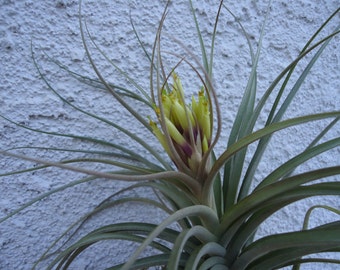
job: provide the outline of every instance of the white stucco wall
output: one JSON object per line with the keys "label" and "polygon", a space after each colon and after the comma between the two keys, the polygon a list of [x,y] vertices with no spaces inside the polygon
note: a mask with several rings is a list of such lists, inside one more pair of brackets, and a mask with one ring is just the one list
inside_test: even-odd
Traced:
{"label": "white stucco wall", "polygon": [[[43,52],[76,71],[94,76],[86,57],[81,42],[78,21],[78,3],[72,0],[47,1],[19,0],[0,0],[0,113],[15,121],[33,128],[84,135],[88,134],[101,138],[111,138],[113,142],[129,145],[129,141],[105,125],[74,111],[58,99],[40,78],[33,64],[30,45],[32,40],[34,50],[51,84],[66,98],[85,109],[127,125],[132,131],[140,133],[139,127],[134,125],[113,99],[102,91],[84,86],[61,71],[44,56]],[[70,224],[104,198],[124,187],[124,183],[108,181],[97,181],[89,185],[80,185],[46,199],[0,225],[0,269],[31,269],[33,263],[56,237]],[[134,38],[129,21],[130,12],[143,41],[150,49],[165,1],[85,0],[84,11],[90,30],[96,41],[112,60],[147,89],[149,82],[149,64]],[[262,56],[259,65],[259,96],[282,69],[297,56],[299,51],[310,36],[339,5],[337,0],[293,0],[289,1],[273,1],[263,44]],[[234,20],[224,12],[222,18],[217,41],[214,80],[221,102],[225,129],[219,147],[220,152],[227,139],[228,132],[248,76],[250,59],[246,42]],[[334,39],[312,71],[310,76],[293,103],[287,117],[340,109],[340,86],[339,69],[340,53],[339,36]],[[79,174],[58,169],[49,169],[40,171],[0,178],[0,218],[37,196],[58,186],[79,178]],[[308,143],[328,122],[312,124],[309,129],[293,128],[275,137],[261,167],[258,179],[283,161],[302,150]],[[27,131],[0,118],[0,149],[25,146],[89,148],[85,143],[65,138],[58,138]],[[167,35],[178,39],[198,53],[199,49],[187,1],[174,1],[171,5],[164,31]],[[317,198],[285,209],[275,216],[260,230],[260,234],[300,228],[303,214],[313,203],[325,202],[336,207],[340,207],[339,197]],[[226,5],[238,16],[255,43],[259,36],[260,27],[264,17],[267,1],[226,1]],[[157,211],[144,210],[136,205],[128,205],[101,217],[103,223],[136,219],[140,217],[153,222],[162,219]],[[109,262],[121,260],[127,250],[119,243],[111,249],[96,253],[96,258],[79,260],[73,269],[103,269]],[[209,38],[218,1],[195,1],[204,35]],[[339,148],[310,161],[303,169],[339,164]],[[29,162],[0,156],[0,172],[32,166]],[[94,52],[98,66],[111,82],[126,84],[109,65]],[[36,157],[57,160],[67,157],[72,157],[71,153],[59,153],[43,151],[26,150],[21,152]],[[312,224],[316,225],[325,220],[331,220],[338,217],[318,210],[312,217]],[[325,137],[330,138],[340,135],[339,124]],[[320,269],[318,265],[306,265],[301,269]],[[326,265],[321,269],[336,269],[331,265]],[[141,114],[146,116],[150,113],[141,108]]]}

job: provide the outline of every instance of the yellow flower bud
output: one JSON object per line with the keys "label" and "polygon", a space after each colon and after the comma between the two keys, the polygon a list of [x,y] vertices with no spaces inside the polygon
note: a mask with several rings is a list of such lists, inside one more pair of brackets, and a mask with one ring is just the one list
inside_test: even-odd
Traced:
{"label": "yellow flower bud", "polygon": [[199,92],[198,103],[193,97],[192,100],[192,105],[193,113],[194,111],[199,126],[204,135],[206,136],[207,140],[210,140],[211,136],[211,126],[210,115],[209,104],[207,99],[204,94],[204,90],[203,89]]}
{"label": "yellow flower bud", "polygon": [[206,136],[204,134],[202,144],[202,152],[205,153],[206,153],[209,147],[208,145],[208,141]]}
{"label": "yellow flower bud", "polygon": [[190,109],[183,106],[177,101],[176,100],[173,104],[172,110],[173,116],[176,118],[176,122],[178,122],[183,130],[187,130],[189,129],[189,125],[187,117],[188,114],[189,120],[191,122],[191,126],[195,126],[194,122],[195,124],[194,118]]}
{"label": "yellow flower bud", "polygon": [[[186,167],[194,173],[198,170],[204,154],[209,150],[211,135],[210,104],[203,86],[199,92],[196,100],[193,95],[191,107],[185,104],[183,88],[180,80],[177,74],[173,73],[173,85],[171,91],[163,89],[161,93],[161,103],[159,108],[154,106],[155,111],[162,126],[163,130],[159,129],[156,124],[150,120],[150,124],[154,133],[170,156],[176,162],[180,162],[179,157],[183,163],[180,167]],[[164,125],[167,129],[164,130]],[[169,142],[169,136],[171,140]]]}
{"label": "yellow flower bud", "polygon": [[166,140],[165,136],[157,126],[157,124],[153,121],[150,118],[149,123],[151,127],[153,132],[161,144],[162,146],[168,154],[170,154],[169,147],[166,142]]}
{"label": "yellow flower bud", "polygon": [[172,102],[168,95],[169,94],[163,93],[162,92],[162,97],[161,95],[163,108],[164,111],[164,115],[169,118],[170,118],[170,113],[172,105]]}
{"label": "yellow flower bud", "polygon": [[174,141],[180,145],[182,145],[186,144],[186,140],[185,139],[177,129],[175,125],[167,118],[165,118],[165,120],[166,126],[171,137]]}
{"label": "yellow flower bud", "polygon": [[174,82],[173,87],[174,87],[174,91],[178,92],[177,97],[180,101],[181,105],[182,103],[182,98],[184,98],[184,93],[183,89],[182,84],[179,78],[175,72],[172,73],[172,74]]}
{"label": "yellow flower bud", "polygon": [[203,107],[201,115],[199,119],[201,128],[206,138],[209,139],[211,138],[211,128],[210,117],[210,113],[208,107],[208,103],[206,100],[202,105]]}

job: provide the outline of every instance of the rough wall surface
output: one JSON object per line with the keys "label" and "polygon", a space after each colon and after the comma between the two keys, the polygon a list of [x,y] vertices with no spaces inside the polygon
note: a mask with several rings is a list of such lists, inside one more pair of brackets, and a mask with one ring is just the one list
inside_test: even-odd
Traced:
{"label": "rough wall surface", "polygon": [[[61,70],[48,57],[53,58],[76,72],[95,77],[81,43],[78,19],[78,1],[68,0],[49,1],[17,0],[0,0],[0,113],[23,126],[50,132],[90,135],[99,138],[112,138],[112,142],[130,146],[129,141],[119,135],[115,130],[76,111],[58,98],[40,77],[33,62],[31,46],[40,66],[54,89],[73,104],[114,121],[126,124],[134,133],[141,133],[139,126],[134,124],[126,113],[102,90],[84,86]],[[104,198],[124,187],[125,183],[108,181],[97,181],[71,188],[47,198],[0,225],[0,269],[31,269],[34,262],[59,235],[66,228]],[[137,79],[141,86],[148,90],[149,78],[149,63],[134,36],[129,19],[130,12],[146,48],[150,50],[165,1],[85,0],[83,12],[94,40],[109,57],[125,72]],[[310,36],[339,5],[337,0],[291,0],[287,1],[273,1],[268,19],[259,66],[259,96],[286,65],[295,58]],[[216,47],[214,82],[221,102],[225,132],[217,151],[221,151],[246,84],[250,69],[250,60],[247,44],[240,29],[231,16],[224,12],[218,32]],[[315,66],[285,117],[335,110],[340,108],[339,47],[339,37],[335,37]],[[32,199],[57,187],[79,178],[79,174],[56,169],[48,169],[0,178],[0,218]],[[307,128],[290,129],[274,137],[256,178],[260,179],[283,161],[302,150],[328,122],[319,122]],[[33,132],[0,118],[0,150],[15,147],[45,147],[87,149],[92,146],[77,140]],[[176,45],[174,38],[179,40],[199,56],[199,45],[189,11],[188,1],[173,0],[165,26],[164,51]],[[312,205],[322,202],[340,208],[339,198],[331,197],[322,199],[318,198],[288,207],[273,217],[259,230],[259,235],[300,228],[304,212]],[[234,12],[247,31],[255,47],[265,15],[267,0],[254,1],[226,1],[226,5]],[[131,247],[123,248],[120,242],[116,246],[90,250],[96,257],[79,259],[73,269],[103,269],[113,261],[120,262]],[[135,204],[118,208],[115,212],[99,217],[102,223],[127,220],[135,220],[140,217],[153,221],[161,220],[162,215],[155,210],[146,210]],[[203,33],[207,39],[211,36],[218,1],[194,1]],[[123,85],[128,83],[93,49],[96,64],[110,82]],[[339,164],[339,148],[310,161],[300,170]],[[74,157],[72,152],[49,151],[26,148],[20,152],[35,157],[56,160]],[[30,167],[32,163],[0,156],[0,173]],[[337,217],[321,210],[312,216],[312,226]],[[326,137],[331,138],[340,135],[338,124]],[[301,269],[319,269],[320,265],[306,265]],[[152,113],[140,107],[140,114],[146,117]],[[331,265],[324,265],[321,269],[336,269]],[[191,86],[187,79],[183,85]],[[169,67],[176,62],[169,60]],[[86,229],[93,228],[91,222]]]}

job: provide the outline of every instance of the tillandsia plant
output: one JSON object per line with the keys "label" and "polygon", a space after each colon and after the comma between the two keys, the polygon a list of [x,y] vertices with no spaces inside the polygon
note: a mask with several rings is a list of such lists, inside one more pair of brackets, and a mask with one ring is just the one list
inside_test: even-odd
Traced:
{"label": "tillandsia plant", "polygon": [[[281,120],[312,67],[334,36],[339,35],[339,26],[328,36],[322,36],[322,32],[329,23],[340,19],[338,8],[311,37],[295,59],[271,83],[261,98],[257,99],[257,69],[264,32],[264,21],[256,51],[252,48],[252,42],[241,24],[222,0],[217,4],[210,46],[206,46],[193,3],[188,1],[201,51],[201,58],[197,57],[179,40],[172,41],[184,50],[185,54],[166,52],[161,49],[163,25],[171,8],[169,0],[166,5],[156,33],[152,50],[148,53],[133,23],[131,24],[136,38],[150,63],[150,89],[144,90],[138,82],[118,67],[97,45],[82,17],[81,2],[79,12],[81,35],[86,54],[98,79],[89,78],[73,72],[58,62],[59,67],[86,84],[106,89],[130,115],[137,122],[159,143],[165,154],[160,153],[140,136],[131,132],[127,126],[123,126],[78,107],[57,92],[46,78],[34,57],[34,62],[39,73],[48,86],[63,102],[79,112],[96,120],[105,122],[124,134],[133,142],[142,146],[149,156],[144,156],[132,147],[90,137],[48,132],[49,135],[69,137],[109,148],[111,153],[101,151],[76,150],[80,153],[91,154],[97,157],[52,162],[15,153],[16,148],[1,150],[2,155],[40,163],[42,165],[22,170],[0,173],[2,177],[54,167],[87,174],[88,176],[43,194],[0,220],[5,222],[19,212],[49,196],[73,186],[100,178],[133,182],[130,186],[119,192],[104,198],[97,207],[82,217],[58,238],[42,255],[34,267],[38,269],[42,261],[49,260],[48,269],[72,269],[72,263],[90,247],[101,242],[122,240],[139,244],[125,263],[111,266],[107,269],[148,269],[154,267],[165,269],[227,269],[231,270],[254,269],[276,269],[288,266],[298,270],[303,263],[325,263],[340,264],[339,257],[323,258],[312,255],[327,252],[340,252],[340,221],[329,222],[312,228],[308,226],[310,215],[314,209],[319,208],[340,215],[340,210],[327,205],[316,205],[307,210],[301,230],[256,237],[257,230],[267,219],[285,207],[306,198],[317,196],[340,195],[340,182],[336,179],[340,174],[340,166],[324,167],[296,173],[296,167],[325,152],[340,147],[340,137],[325,140],[326,133],[334,127],[340,116],[340,111],[332,111]],[[219,99],[220,89],[215,89],[213,75],[215,40],[218,34],[219,21],[223,12],[233,17],[240,27],[248,43],[251,57],[251,72],[224,149],[215,149],[224,131]],[[281,130],[311,122],[329,120],[327,126],[312,140],[307,148],[280,165],[261,179],[256,179],[255,175],[265,151],[273,134]],[[161,209],[167,215],[161,223],[131,222],[118,222],[100,227],[74,240],[74,236],[94,215],[129,202],[136,202]],[[97,66],[90,51],[91,44],[134,88],[115,85],[107,81]],[[131,194],[123,198],[118,196],[127,191],[133,191],[142,187],[150,189],[155,197],[146,198]],[[108,165],[115,169],[95,170],[87,169],[76,165],[82,162],[90,162]],[[182,84],[182,68],[189,69],[199,83]],[[149,108],[154,114],[142,115],[129,103],[131,100]],[[265,106],[271,106],[264,125],[259,129],[256,125]],[[168,68],[164,61],[164,53],[175,59],[175,64]],[[298,73],[296,66],[307,56],[311,57],[305,67]],[[23,128],[43,133],[47,132],[15,123]],[[256,142],[254,151],[247,152],[247,147]],[[8,116],[0,115],[5,119],[14,123]],[[144,253],[151,249],[152,256]],[[50,152],[61,149],[49,148]]]}

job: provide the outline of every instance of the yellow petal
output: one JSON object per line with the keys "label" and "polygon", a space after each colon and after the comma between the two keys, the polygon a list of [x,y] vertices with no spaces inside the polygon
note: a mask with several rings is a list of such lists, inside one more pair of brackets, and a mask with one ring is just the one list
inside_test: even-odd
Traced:
{"label": "yellow petal", "polygon": [[202,152],[205,153],[206,153],[209,147],[207,138],[205,137],[207,136],[203,136],[202,147]]}
{"label": "yellow petal", "polygon": [[165,150],[170,156],[170,153],[169,146],[167,145],[165,136],[157,126],[157,124],[153,121],[150,119],[149,123],[151,127],[153,132]]}
{"label": "yellow petal", "polygon": [[172,101],[171,100],[167,94],[162,94],[162,104],[165,117],[170,117],[170,113],[172,105]]}
{"label": "yellow petal", "polygon": [[177,98],[181,101],[184,96],[184,93],[181,81],[180,79],[174,71],[172,74],[174,82],[174,90],[179,93],[178,94]]}
{"label": "yellow petal", "polygon": [[198,102],[193,98],[192,104],[193,112],[194,112],[199,126],[201,130],[208,140],[211,138],[211,126],[210,115],[209,104],[207,99],[204,94],[204,90],[202,88],[199,93]]}
{"label": "yellow petal", "polygon": [[166,125],[168,130],[169,134],[174,141],[179,144],[182,145],[186,144],[186,140],[185,139],[180,133],[172,122],[167,118],[165,118]]}
{"label": "yellow petal", "polygon": [[208,108],[207,110],[208,105],[206,104],[207,105],[203,105],[207,108],[203,108],[203,112],[201,114],[199,119],[201,128],[206,138],[209,139],[211,138],[211,131],[210,114]]}
{"label": "yellow petal", "polygon": [[195,126],[195,123],[194,118],[190,109],[187,106],[186,108],[183,106],[177,101],[173,103],[173,108],[172,112],[178,123],[179,123],[183,130],[187,130],[189,129],[189,125],[187,117],[188,117],[190,122],[191,122],[191,127]]}

